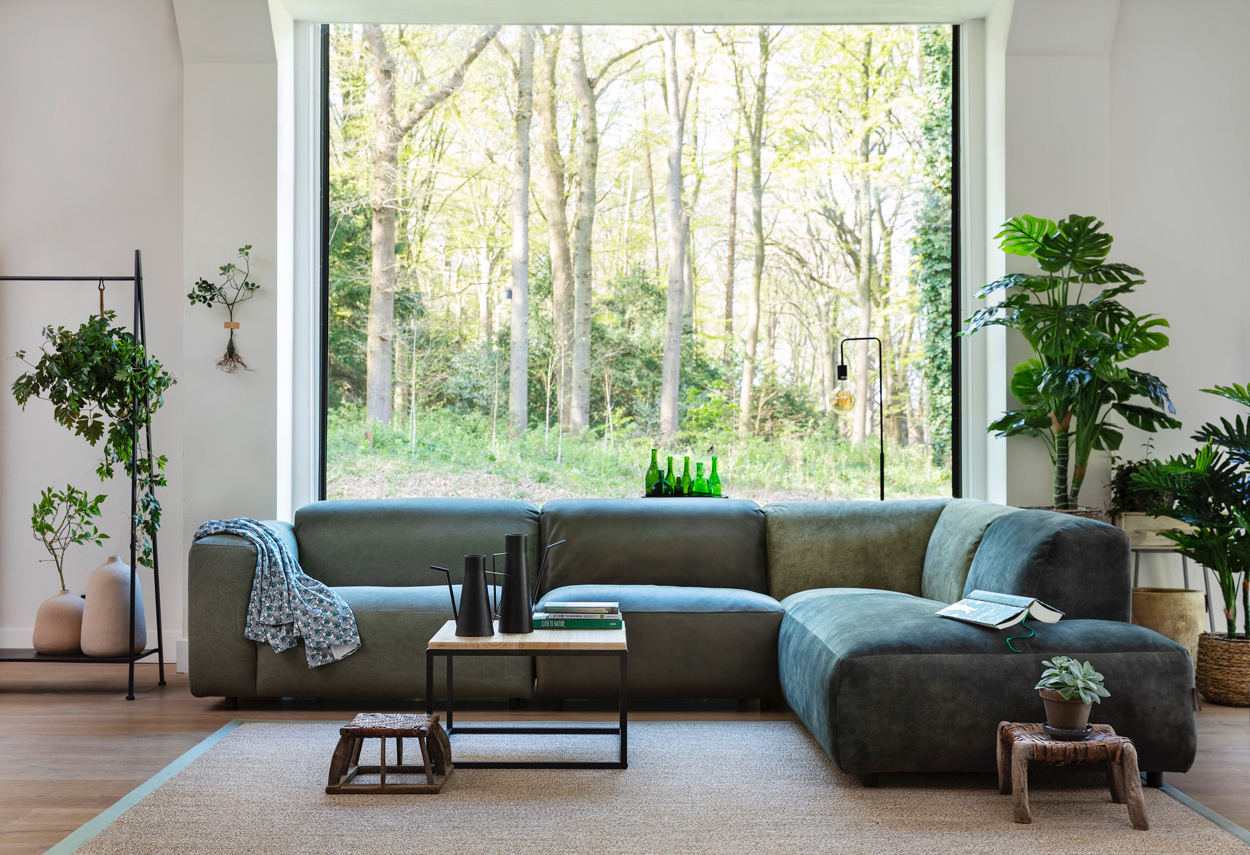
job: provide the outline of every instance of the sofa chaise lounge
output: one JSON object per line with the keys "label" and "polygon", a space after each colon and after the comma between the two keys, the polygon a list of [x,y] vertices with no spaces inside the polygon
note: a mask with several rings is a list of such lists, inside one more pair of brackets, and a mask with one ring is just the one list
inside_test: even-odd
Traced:
{"label": "sofa chaise lounge", "polygon": [[[337,589],[355,612],[362,640],[361,650],[339,662],[309,670],[301,647],[279,654],[241,637],[256,557],[249,543],[226,535],[195,542],[189,561],[190,685],[196,696],[423,698],[425,643],[452,614],[445,579],[428,565],[462,567],[464,554],[499,552],[506,533],[529,534],[532,570],[545,544],[565,539],[551,554],[541,598],[619,600],[629,631],[631,696],[661,698],[783,698],[841,770],[866,777],[885,772],[993,769],[994,729],[1000,720],[1035,720],[1041,704],[1032,688],[1042,659],[1060,653],[1094,661],[1111,691],[1094,715],[1135,740],[1143,772],[1186,771],[1196,752],[1191,663],[1184,647],[1128,621],[1131,591],[1127,537],[1118,529],[1090,520],[963,499],[755,504],[741,499],[556,500],[540,509],[528,502],[463,499],[320,501],[297,511],[294,524],[272,523],[308,574]],[[481,658],[457,666],[457,696],[482,699],[585,698],[615,693],[615,669],[607,662],[577,657]],[[1013,654],[1001,633],[937,617],[934,612],[976,588],[1037,597],[1067,613],[1058,624],[1043,626]]]}

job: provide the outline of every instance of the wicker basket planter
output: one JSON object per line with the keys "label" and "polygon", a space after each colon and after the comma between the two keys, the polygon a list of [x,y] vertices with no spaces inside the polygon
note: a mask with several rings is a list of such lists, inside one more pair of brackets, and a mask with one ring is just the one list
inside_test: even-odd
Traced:
{"label": "wicker basket planter", "polygon": [[1250,707],[1250,639],[1242,638],[1229,639],[1226,634],[1202,633],[1199,637],[1196,673],[1196,685],[1204,697],[1216,704],[1239,707]]}
{"label": "wicker basket planter", "polygon": [[1091,519],[1101,522],[1106,522],[1105,512],[1102,508],[1084,507],[1068,510],[1058,510],[1050,506],[1026,506],[1022,509],[1030,509],[1043,510]]}

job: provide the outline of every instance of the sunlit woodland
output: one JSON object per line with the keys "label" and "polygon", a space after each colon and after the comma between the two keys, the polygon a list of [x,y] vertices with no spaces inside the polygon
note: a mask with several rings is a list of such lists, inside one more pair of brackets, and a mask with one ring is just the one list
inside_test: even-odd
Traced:
{"label": "sunlit woodland", "polygon": [[[946,27],[467,27],[338,25],[331,28],[329,496],[480,495],[532,498],[638,495],[653,446],[666,456],[719,457],[726,493],[755,499],[876,496],[877,428],[884,424],[890,495],[950,495],[950,29]],[[880,398],[876,345],[846,345],[854,411],[833,412],[840,340],[875,335],[884,343]]]}

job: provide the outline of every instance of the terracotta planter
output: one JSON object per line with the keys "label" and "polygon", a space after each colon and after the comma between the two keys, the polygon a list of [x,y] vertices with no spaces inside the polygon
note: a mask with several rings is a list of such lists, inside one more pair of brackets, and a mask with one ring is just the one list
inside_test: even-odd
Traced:
{"label": "terracotta planter", "polygon": [[[130,622],[130,568],[117,556],[111,556],[108,561],[94,571],[89,581],[82,625],[82,650],[86,655],[96,657],[115,657],[128,656],[130,652],[129,630]],[[137,589],[134,646],[135,653],[142,651],[147,645],[147,634],[141,589]]]}
{"label": "terracotta planter", "polygon": [[1058,692],[1047,689],[1040,689],[1039,692],[1043,700],[1046,712],[1046,721],[1052,728],[1075,731],[1083,730],[1087,724],[1092,705],[1075,698],[1066,701]]}
{"label": "terracotta planter", "polygon": [[1229,706],[1244,707],[1250,706],[1250,640],[1243,637],[1230,639],[1224,634],[1202,633],[1199,637],[1198,655],[1196,673],[1196,684],[1203,696],[1213,703]]}
{"label": "terracotta planter", "polygon": [[1196,665],[1198,658],[1199,637],[1206,622],[1206,612],[1205,597],[1202,591],[1186,589],[1140,587],[1132,589],[1132,623],[1155,631],[1179,643],[1189,651],[1192,663]]}
{"label": "terracotta planter", "polygon": [[39,654],[60,655],[76,653],[80,650],[84,603],[82,598],[65,589],[56,595],[44,601],[37,611],[33,634],[33,647]]}

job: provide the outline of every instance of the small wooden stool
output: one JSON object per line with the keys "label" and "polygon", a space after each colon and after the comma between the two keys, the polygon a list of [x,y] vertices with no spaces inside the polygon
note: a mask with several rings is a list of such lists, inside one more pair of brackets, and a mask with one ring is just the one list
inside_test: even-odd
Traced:
{"label": "small wooden stool", "polygon": [[1052,765],[1068,765],[1106,761],[1108,783],[1113,803],[1127,804],[1130,820],[1135,829],[1146,830],[1148,826],[1135,747],[1130,739],[1117,735],[1109,725],[1094,725],[1091,735],[1083,741],[1062,741],[1053,739],[1045,733],[1041,723],[1013,723],[1004,721],[999,723],[997,735],[997,761],[1000,793],[1013,795],[1014,819],[1020,823],[1032,822],[1028,799],[1027,767],[1030,760]]}
{"label": "small wooden stool", "polygon": [[[340,738],[332,757],[326,794],[438,794],[453,770],[449,738],[441,726],[438,714],[385,714],[361,713],[340,730]],[[365,738],[380,738],[380,766],[362,766],[358,763]],[[403,764],[403,738],[418,739],[423,761],[421,766]],[[394,775],[425,775],[425,783],[387,783],[387,773]],[[396,740],[396,765],[387,765],[386,741],[389,737]],[[378,774],[378,783],[352,783],[359,774]]]}

